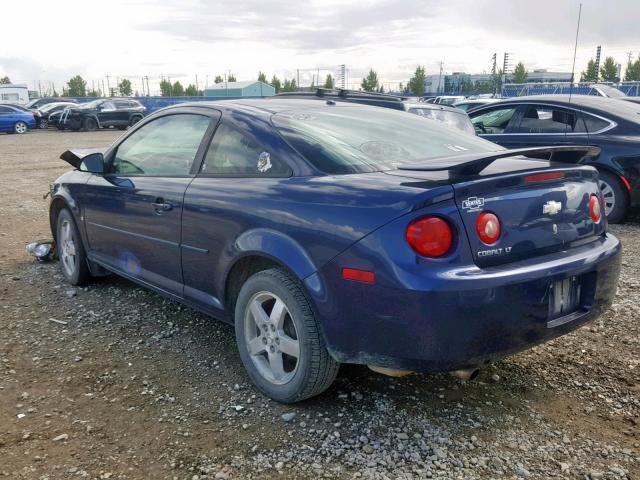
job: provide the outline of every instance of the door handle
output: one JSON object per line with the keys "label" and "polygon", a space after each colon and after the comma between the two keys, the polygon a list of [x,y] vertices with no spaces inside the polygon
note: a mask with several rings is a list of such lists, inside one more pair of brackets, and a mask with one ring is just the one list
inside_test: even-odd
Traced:
{"label": "door handle", "polygon": [[157,212],[159,213],[172,210],[173,206],[171,203],[166,202],[161,198],[157,198],[155,202],[152,203],[152,205],[156,211]]}

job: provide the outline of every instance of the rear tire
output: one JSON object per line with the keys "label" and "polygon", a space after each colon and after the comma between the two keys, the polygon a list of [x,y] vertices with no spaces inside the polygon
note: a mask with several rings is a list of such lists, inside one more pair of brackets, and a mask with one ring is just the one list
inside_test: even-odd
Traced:
{"label": "rear tire", "polygon": [[43,129],[48,129],[49,127],[49,125],[48,120],[41,120],[40,124],[40,128]]}
{"label": "rear tire", "polygon": [[605,213],[608,223],[613,224],[621,222],[625,217],[628,207],[628,197],[624,186],[618,177],[609,172],[600,170],[599,173],[599,186],[603,197],[605,208]]}
{"label": "rear tire", "polygon": [[88,131],[95,131],[98,127],[97,123],[95,119],[91,117],[89,117],[84,120],[83,125],[83,130]]}
{"label": "rear tire", "polygon": [[129,126],[132,126],[139,122],[142,118],[141,116],[137,115],[132,117],[129,123]]}
{"label": "rear tire", "polygon": [[75,286],[84,286],[91,280],[91,276],[84,247],[77,227],[71,212],[65,208],[58,213],[57,224],[56,247],[63,275],[68,282]]}
{"label": "rear tire", "polygon": [[317,321],[305,293],[296,279],[282,269],[275,268],[259,272],[250,277],[241,288],[235,307],[235,324],[236,340],[242,362],[253,383],[267,396],[281,403],[294,403],[320,394],[330,386],[338,374],[339,364],[329,354]]}
{"label": "rear tire", "polygon": [[23,134],[27,132],[28,131],[28,127],[26,123],[21,121],[19,121],[14,124],[13,132],[17,134]]}

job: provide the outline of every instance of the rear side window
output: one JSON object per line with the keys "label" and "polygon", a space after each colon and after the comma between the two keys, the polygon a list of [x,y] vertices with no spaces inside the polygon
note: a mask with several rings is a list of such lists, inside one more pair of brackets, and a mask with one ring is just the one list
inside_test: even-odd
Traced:
{"label": "rear side window", "polygon": [[604,119],[593,116],[585,113],[584,116],[584,120],[586,127],[588,133],[594,133],[602,130],[610,126],[610,122]]}
{"label": "rear side window", "polygon": [[576,112],[568,109],[545,106],[530,105],[525,107],[524,113],[519,125],[513,131],[519,133],[527,133],[542,134],[546,133],[553,134],[576,133],[585,133],[584,125]]}
{"label": "rear side window", "polygon": [[205,174],[233,176],[270,177],[289,177],[291,172],[288,166],[276,158],[272,157],[271,153],[252,138],[235,128],[222,124],[217,129],[213,139],[205,157],[201,172]]}
{"label": "rear side window", "polygon": [[141,127],[124,140],[118,147],[112,165],[112,173],[124,175],[180,176],[189,174],[201,142],[210,122],[210,118],[202,115],[190,114],[175,114],[159,118]]}
{"label": "rear side window", "polygon": [[7,107],[0,106],[0,114],[6,114],[13,113],[15,112],[11,109]]}

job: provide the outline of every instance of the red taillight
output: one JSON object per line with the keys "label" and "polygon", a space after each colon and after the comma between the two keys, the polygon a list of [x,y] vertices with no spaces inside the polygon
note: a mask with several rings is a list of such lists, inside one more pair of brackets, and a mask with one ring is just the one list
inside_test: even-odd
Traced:
{"label": "red taillight", "polygon": [[499,219],[495,214],[488,212],[481,212],[476,219],[476,231],[479,238],[482,242],[489,245],[494,243],[499,239],[501,231],[501,227]]}
{"label": "red taillight", "polygon": [[370,271],[348,268],[342,268],[342,277],[347,280],[356,281],[371,284],[375,284],[375,273]]}
{"label": "red taillight", "polygon": [[428,257],[441,257],[451,250],[453,242],[453,236],[451,228],[445,220],[437,217],[423,217],[410,223],[406,231],[406,239],[409,244],[418,254]]}
{"label": "red taillight", "polygon": [[591,195],[589,202],[589,210],[591,218],[594,223],[598,223],[601,218],[601,208],[599,200],[596,195]]}
{"label": "red taillight", "polygon": [[564,178],[565,175],[564,172],[548,172],[544,173],[526,176],[524,179],[525,183],[529,184],[556,180]]}

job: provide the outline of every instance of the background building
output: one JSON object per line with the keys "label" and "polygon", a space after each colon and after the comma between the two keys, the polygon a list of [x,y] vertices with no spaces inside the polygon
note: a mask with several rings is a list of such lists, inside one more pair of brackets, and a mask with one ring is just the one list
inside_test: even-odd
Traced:
{"label": "background building", "polygon": [[206,87],[204,91],[204,97],[242,97],[271,96],[275,95],[275,88],[272,86],[263,82],[255,80],[257,81],[233,82],[223,82]]}
{"label": "background building", "polygon": [[[452,72],[454,73],[439,75],[440,74],[428,75],[425,80],[425,94],[487,92],[491,92],[493,87],[493,78],[491,73],[471,74],[463,72]],[[527,83],[546,83],[571,82],[571,72],[550,72],[545,69],[539,69],[528,72],[527,79]],[[506,75],[506,83],[513,82],[513,76],[511,73]]]}

